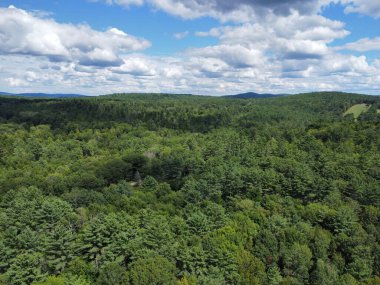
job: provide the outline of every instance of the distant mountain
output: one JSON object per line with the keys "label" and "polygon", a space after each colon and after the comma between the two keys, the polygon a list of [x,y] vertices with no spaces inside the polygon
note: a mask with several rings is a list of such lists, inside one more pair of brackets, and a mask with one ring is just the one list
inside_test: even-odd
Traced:
{"label": "distant mountain", "polygon": [[41,98],[70,98],[87,97],[86,95],[76,94],[56,94],[38,93],[17,93],[0,92],[0,95],[14,96],[21,97]]}
{"label": "distant mountain", "polygon": [[233,95],[227,95],[222,97],[230,98],[234,98],[249,99],[253,99],[270,98],[279,97],[289,95],[287,94],[262,94],[251,92],[247,92],[249,93],[244,93]]}

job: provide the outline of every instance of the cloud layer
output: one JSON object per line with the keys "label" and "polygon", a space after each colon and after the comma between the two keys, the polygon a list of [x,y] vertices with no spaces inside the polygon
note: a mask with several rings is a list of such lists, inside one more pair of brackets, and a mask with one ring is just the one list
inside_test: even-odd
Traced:
{"label": "cloud layer", "polygon": [[380,1],[374,0],[269,0],[200,0],[91,0],[94,1],[101,1],[111,5],[119,5],[125,7],[147,4],[156,9],[162,10],[170,14],[187,19],[192,19],[205,16],[210,16],[225,21],[231,20],[238,22],[246,22],[252,20],[253,17],[261,16],[270,13],[283,16],[288,15],[295,11],[301,14],[311,14],[317,12],[323,7],[334,3],[344,5],[346,13],[358,13],[378,18],[380,17]]}
{"label": "cloud layer", "polygon": [[[247,0],[234,1],[174,0],[107,0],[107,4],[126,5],[142,5],[148,1],[152,6],[184,18],[191,18],[207,15],[221,19],[221,26],[191,34],[187,32],[172,35],[177,39],[188,37],[214,37],[218,44],[197,48],[190,48],[179,54],[161,57],[144,55],[142,51],[150,46],[150,42],[113,28],[103,31],[97,31],[87,25],[64,24],[14,7],[0,9],[0,86],[8,86],[9,91],[23,92],[31,90],[45,92],[79,92],[87,94],[97,94],[117,92],[170,92],[218,95],[249,91],[285,93],[319,90],[339,90],[374,93],[380,93],[380,60],[371,60],[361,53],[380,49],[380,38],[367,38],[336,47],[331,45],[335,40],[347,37],[350,33],[343,22],[331,20],[317,13],[318,9],[332,1],[300,0],[281,1]],[[360,1],[336,0],[346,7],[347,12],[359,12],[359,8],[365,12],[368,3],[376,5],[373,1]],[[222,21],[233,18],[234,23]],[[371,13],[376,11],[372,6]]]}
{"label": "cloud layer", "polygon": [[192,19],[206,16],[210,16],[225,21],[245,22],[251,20],[253,17],[269,13],[273,13],[277,15],[287,15],[294,11],[304,14],[314,13],[319,8],[320,4],[318,0],[273,0],[269,1],[265,0],[182,0],[93,0],[96,1],[102,1],[111,5],[113,4],[128,7],[135,5],[140,5],[147,4],[156,9],[162,10],[170,14],[181,17],[185,19]]}

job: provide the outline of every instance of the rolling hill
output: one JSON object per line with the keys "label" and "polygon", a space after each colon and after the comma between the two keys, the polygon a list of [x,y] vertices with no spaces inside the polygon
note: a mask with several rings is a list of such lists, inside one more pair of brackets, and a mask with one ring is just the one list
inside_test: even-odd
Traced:
{"label": "rolling hill", "polygon": [[288,94],[271,94],[267,93],[263,94],[252,92],[246,92],[248,93],[244,93],[233,95],[226,95],[222,97],[231,98],[250,99],[254,99],[271,98],[285,96],[290,95]]}

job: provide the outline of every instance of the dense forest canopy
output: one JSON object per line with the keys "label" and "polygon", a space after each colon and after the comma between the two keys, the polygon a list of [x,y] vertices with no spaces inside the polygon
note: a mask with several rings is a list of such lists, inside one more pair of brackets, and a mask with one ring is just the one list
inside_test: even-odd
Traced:
{"label": "dense forest canopy", "polygon": [[[114,285],[176,284],[181,285],[258,284],[273,285],[302,284],[329,285],[380,284],[380,128],[380,97],[326,92],[262,99],[242,99],[160,94],[117,94],[92,98],[40,99],[0,97],[0,284],[79,285],[95,284]],[[366,112],[357,115],[345,112],[356,104],[366,104]]]}

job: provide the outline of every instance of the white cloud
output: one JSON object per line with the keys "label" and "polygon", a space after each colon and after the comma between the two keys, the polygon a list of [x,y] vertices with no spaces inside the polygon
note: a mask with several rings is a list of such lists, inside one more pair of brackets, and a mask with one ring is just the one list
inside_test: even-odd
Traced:
{"label": "white cloud", "polygon": [[234,68],[242,68],[261,65],[263,62],[263,55],[260,50],[257,50],[253,48],[248,48],[241,45],[228,45],[220,44],[222,45],[210,46],[205,48],[201,48],[195,49],[188,51],[188,54],[192,56],[198,57],[219,59]]}
{"label": "white cloud", "polygon": [[182,32],[176,33],[173,35],[175,39],[180,40],[185,38],[189,35],[189,31],[184,31],[186,32]]}
{"label": "white cloud", "polygon": [[270,13],[278,15],[288,15],[293,11],[297,11],[303,14],[309,14],[318,10],[320,5],[319,0],[273,0],[269,1],[263,0],[185,0],[94,0],[97,1],[102,1],[108,4],[115,4],[127,7],[134,5],[141,5],[145,3],[156,9],[162,10],[170,14],[187,19],[192,19],[207,16],[217,18],[223,21],[230,21],[243,22],[250,21],[254,15],[259,16]]}
{"label": "white cloud", "polygon": [[124,62],[120,67],[112,68],[111,71],[122,74],[129,74],[137,76],[152,76],[156,74],[155,69],[155,63],[152,61],[140,56],[140,57],[135,56],[133,57],[129,57],[124,59]]}
{"label": "white cloud", "polygon": [[224,74],[230,70],[228,64],[221,60],[216,58],[192,58],[190,65],[192,66],[193,74],[194,76],[198,77],[215,78],[219,78],[223,77]]}
{"label": "white cloud", "polygon": [[104,32],[96,31],[85,25],[60,24],[51,19],[40,18],[33,14],[11,6],[8,8],[0,8],[0,52],[7,54],[18,54],[40,56],[44,56],[48,58],[52,61],[69,61],[77,62],[83,65],[98,66],[110,66],[122,64],[121,53],[140,50],[147,48],[150,44],[148,41],[131,36],[115,28],[112,28]]}
{"label": "white cloud", "polygon": [[324,63],[325,65],[324,70],[326,77],[332,73],[337,73],[335,72],[343,73],[360,76],[368,76],[372,72],[376,73],[377,72],[375,68],[369,65],[366,57],[362,55],[363,56],[355,56],[351,55],[351,56],[335,54],[329,57]]}
{"label": "white cloud", "polygon": [[354,42],[348,43],[344,45],[337,48],[337,50],[341,50],[343,49],[348,50],[361,52],[372,51],[380,51],[380,37],[369,39],[371,38],[364,38]]}
{"label": "white cloud", "polygon": [[236,68],[217,58],[197,57],[193,56],[185,57],[151,57],[135,54],[124,58],[125,63],[120,70],[116,72],[115,67],[93,68],[65,62],[55,63],[33,57],[28,58],[17,56],[0,56],[1,65],[10,67],[0,71],[0,84],[5,91],[20,92],[29,92],[33,91],[55,93],[61,92],[91,94],[107,94],[115,92],[159,92],[205,94],[213,95],[230,94],[247,91],[287,93],[320,90],[340,90],[375,93],[380,87],[380,62],[377,66],[370,65],[364,56],[349,56],[332,53],[319,59],[310,59],[301,61],[289,59],[282,61],[270,60],[262,65],[242,68]]}
{"label": "white cloud", "polygon": [[300,63],[297,61],[289,60],[284,62],[283,67],[283,73],[285,77],[315,78],[314,79],[338,76],[344,76],[348,78],[368,76],[372,73],[380,73],[375,67],[369,65],[366,57],[364,56],[343,55],[335,53],[330,53],[323,58],[318,60],[314,60],[304,61]]}
{"label": "white cloud", "polygon": [[209,37],[207,36],[213,37],[217,37],[221,36],[222,32],[221,33],[221,29],[217,28],[213,28],[209,31],[205,32],[196,32],[195,35],[201,37]]}
{"label": "white cloud", "polygon": [[144,4],[148,4],[155,9],[159,9],[173,15],[181,17],[185,19],[192,19],[207,16],[219,19],[224,22],[228,21],[243,22],[248,22],[256,17],[260,18],[269,14],[280,15],[282,16],[291,14],[295,11],[304,15],[310,15],[314,14],[332,3],[338,3],[344,6],[346,13],[356,13],[368,15],[376,18],[380,18],[380,2],[376,0],[270,0],[200,0],[89,0],[87,1],[103,2],[122,6],[127,8],[134,5],[140,6]]}
{"label": "white cloud", "polygon": [[111,4],[116,4],[125,6],[136,5],[142,5],[144,2],[144,0],[106,0],[106,3]]}
{"label": "white cloud", "polygon": [[329,43],[336,39],[344,37],[350,33],[345,30],[343,22],[333,21],[319,15],[304,16],[295,11],[289,15],[281,16],[269,15],[265,17],[258,23],[244,23],[240,25],[226,26],[212,29],[208,32],[198,33],[199,36],[213,36],[219,38],[220,44],[215,46],[192,50],[190,54],[198,56],[219,58],[232,66],[239,68],[254,66],[261,66],[269,64],[274,64],[268,62],[276,60],[280,62],[289,59],[294,59],[302,61],[309,59],[317,59],[327,55],[330,53]]}
{"label": "white cloud", "polygon": [[341,3],[346,5],[345,12],[348,13],[358,13],[368,15],[373,17],[378,18],[380,17],[380,2],[377,0],[340,0]]}
{"label": "white cloud", "polygon": [[10,85],[8,86],[15,87],[25,87],[31,85],[28,82],[22,79],[18,78],[11,77],[4,80]]}

